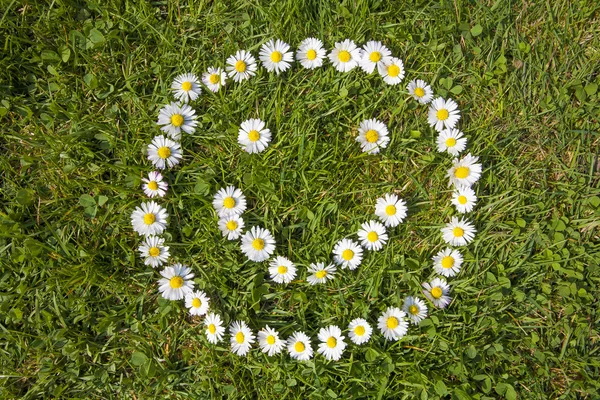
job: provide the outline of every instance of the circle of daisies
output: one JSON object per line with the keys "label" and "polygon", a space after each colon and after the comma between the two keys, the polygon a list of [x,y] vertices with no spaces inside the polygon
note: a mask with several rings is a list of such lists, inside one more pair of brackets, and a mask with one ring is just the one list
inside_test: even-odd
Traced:
{"label": "circle of daisies", "polygon": [[[327,360],[338,361],[346,349],[348,340],[359,346],[369,342],[376,330],[388,341],[398,341],[407,334],[410,324],[417,325],[427,317],[430,307],[443,309],[452,302],[451,287],[446,280],[460,273],[464,259],[460,250],[474,239],[476,232],[474,224],[464,217],[454,217],[441,228],[441,236],[448,246],[432,258],[433,271],[439,276],[422,284],[422,292],[405,298],[402,307],[388,307],[375,322],[356,317],[343,329],[336,325],[322,327],[310,337],[306,332],[296,331],[286,338],[267,325],[255,333],[245,321],[235,320],[226,327],[222,316],[210,307],[210,299],[204,291],[194,289],[194,272],[186,265],[176,263],[163,267],[157,288],[164,299],[183,300],[191,315],[204,317],[205,334],[209,343],[216,344],[228,337],[232,352],[243,357],[255,346],[270,357],[286,351],[291,358],[302,361],[311,359],[316,351]],[[240,83],[253,77],[259,67],[256,59],[250,51],[240,50],[227,59],[225,68],[209,67],[200,78],[191,72],[176,76],[171,86],[176,101],[164,106],[159,112],[157,123],[164,134],[155,136],[147,148],[147,158],[155,168],[142,181],[142,190],[151,200],[140,205],[131,214],[132,228],[143,238],[138,250],[145,264],[157,269],[169,263],[170,251],[162,236],[168,224],[168,212],[156,200],[168,194],[168,184],[160,171],[178,165],[182,159],[181,134],[194,132],[197,124],[195,110],[188,104],[200,96],[202,90],[219,91],[231,80]],[[289,44],[278,39],[265,42],[259,52],[259,61],[267,71],[279,74],[291,68],[295,60],[305,69],[321,68],[327,60],[342,74],[358,67],[368,74],[377,72],[386,84],[399,85],[405,77],[404,63],[379,41],[369,41],[360,48],[350,39],[337,42],[328,53],[319,39],[307,38],[299,44],[294,54]],[[455,157],[446,175],[453,190],[451,201],[459,214],[471,213],[478,199],[472,187],[480,178],[483,169],[477,157],[470,154],[458,158],[467,147],[467,137],[456,127],[461,116],[457,103],[450,99],[435,97],[431,86],[423,80],[416,79],[409,82],[406,88],[409,95],[421,105],[428,105],[428,124],[437,131],[437,150]],[[354,237],[342,238],[335,244],[331,260],[314,260],[306,270],[306,283],[310,285],[324,285],[346,269],[353,271],[359,267],[366,253],[379,251],[387,244],[397,227],[407,218],[407,203],[393,192],[377,198],[373,218],[363,223]],[[218,227],[225,240],[240,241],[240,250],[251,262],[268,262],[268,274],[276,284],[286,285],[297,279],[301,271],[292,260],[276,253],[276,240],[269,230],[259,226],[247,227],[242,217],[246,207],[246,199],[241,189],[229,185],[214,193],[213,206],[218,217]],[[385,150],[391,138],[386,122],[375,119],[365,119],[359,125],[356,140],[364,153],[375,154]],[[249,119],[240,123],[238,138],[240,148],[251,154],[264,152],[274,135],[261,119]]]}

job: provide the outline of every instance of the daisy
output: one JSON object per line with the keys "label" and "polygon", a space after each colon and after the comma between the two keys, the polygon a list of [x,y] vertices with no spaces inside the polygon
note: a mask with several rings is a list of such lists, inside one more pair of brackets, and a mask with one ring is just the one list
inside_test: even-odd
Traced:
{"label": "daisy", "polygon": [[262,330],[258,332],[258,337],[259,345],[263,353],[267,353],[269,357],[281,352],[285,346],[285,342],[279,338],[278,332],[267,325]]}
{"label": "daisy", "polygon": [[224,327],[220,316],[214,313],[209,313],[206,317],[204,322],[206,327],[205,333],[209,342],[213,344],[217,344],[223,338],[225,331],[225,327]]}
{"label": "daisy", "polygon": [[167,262],[169,255],[170,255],[168,246],[164,246],[165,239],[161,238],[157,236],[147,236],[142,243],[138,248],[140,255],[144,260],[144,264],[155,268]]}
{"label": "daisy", "polygon": [[396,85],[400,83],[403,79],[405,74],[404,67],[402,60],[394,57],[391,57],[386,59],[378,65],[378,72],[382,77],[385,83],[392,85]]}
{"label": "daisy", "polygon": [[326,267],[324,263],[311,263],[308,268],[308,272],[313,274],[307,277],[308,284],[314,285],[320,283],[324,283],[328,280],[334,279],[336,270],[335,266],[331,264],[327,265]]}
{"label": "daisy", "polygon": [[398,308],[393,307],[389,307],[381,316],[378,320],[378,327],[386,339],[397,341],[407,333],[408,327],[408,322],[405,320],[406,314]]}
{"label": "daisy", "polygon": [[356,67],[361,58],[360,50],[352,40],[347,39],[342,42],[336,42],[333,50],[330,52],[328,56],[334,67],[340,72],[348,72]]}
{"label": "daisy", "polygon": [[190,292],[185,295],[185,304],[186,308],[188,308],[191,315],[201,316],[207,313],[209,306],[209,302],[210,300],[203,291],[196,291],[194,292]]}
{"label": "daisy", "polygon": [[255,340],[255,336],[245,322],[241,321],[236,321],[231,324],[229,329],[231,337],[230,338],[230,342],[232,351],[239,356],[243,356],[247,354]]}
{"label": "daisy", "polygon": [[275,241],[269,230],[254,226],[241,237],[241,251],[252,261],[259,262],[267,260],[271,255],[275,249]]}
{"label": "daisy", "polygon": [[368,342],[372,334],[372,328],[368,322],[364,319],[360,318],[356,318],[350,322],[348,327],[349,333],[349,337],[355,344],[360,345]]}
{"label": "daisy", "polygon": [[377,66],[382,64],[387,58],[391,57],[391,51],[385,46],[381,42],[375,41],[368,41],[363,47],[360,51],[360,60],[359,65],[362,70],[370,75],[374,71]]}
{"label": "daisy", "polygon": [[470,187],[480,178],[482,170],[482,165],[478,162],[479,158],[468,153],[466,156],[459,160],[453,160],[453,165],[448,172],[447,176],[450,178],[450,184],[454,184],[456,186],[460,185]]}
{"label": "daisy", "polygon": [[444,308],[451,302],[451,298],[448,295],[450,291],[450,287],[449,286],[444,279],[439,278],[435,278],[429,283],[422,283],[423,289],[424,287],[423,293],[434,305],[436,307],[440,308]]}
{"label": "daisy", "polygon": [[159,291],[162,295],[163,298],[170,300],[180,300],[184,298],[187,293],[193,291],[194,287],[194,281],[191,280],[194,276],[190,268],[177,262],[171,266],[167,267],[159,273],[164,277],[158,281],[159,285]]}
{"label": "daisy", "polygon": [[270,72],[274,71],[278,74],[288,69],[293,61],[293,52],[289,51],[291,47],[286,43],[278,39],[274,41],[270,40],[261,46],[259,54],[259,58],[262,62],[264,67]]}
{"label": "daisy", "polygon": [[477,197],[473,189],[465,186],[459,186],[455,188],[452,197],[452,202],[456,208],[459,213],[466,213],[471,212],[477,201]]}
{"label": "daisy", "polygon": [[182,74],[176,77],[173,82],[171,86],[172,89],[175,93],[175,98],[185,103],[196,100],[201,92],[201,88],[197,76],[194,74],[189,73],[185,74]]}
{"label": "daisy", "polygon": [[343,352],[346,347],[346,343],[344,342],[341,329],[335,325],[331,325],[325,328],[321,328],[318,334],[318,338],[321,342],[318,347],[317,352],[323,355],[328,360],[338,361],[341,357]]}
{"label": "daisy", "polygon": [[233,186],[228,186],[225,188],[221,188],[215,195],[212,204],[220,218],[243,214],[242,213],[246,210],[246,199],[241,190],[236,188]]}
{"label": "daisy", "polygon": [[184,104],[180,106],[175,103],[170,104],[165,106],[159,111],[159,114],[157,124],[161,126],[161,130],[165,132],[175,140],[179,140],[181,135],[181,130],[189,134],[193,133],[197,124],[195,112],[190,105]]}
{"label": "daisy", "polygon": [[360,264],[362,260],[362,255],[363,251],[359,244],[350,239],[342,239],[335,245],[333,250],[334,256],[334,261],[338,264],[342,266],[342,268],[348,268],[352,270],[356,269]]}
{"label": "daisy", "polygon": [[241,123],[238,133],[238,142],[245,151],[251,154],[264,151],[268,146],[271,140],[271,133],[269,129],[265,127],[265,123],[259,119],[249,119]]}
{"label": "daisy", "polygon": [[311,38],[307,38],[301,42],[296,53],[296,60],[298,60],[304,68],[312,69],[323,66],[323,59],[325,58],[326,52],[321,41],[319,39]]}
{"label": "daisy", "polygon": [[459,129],[453,129],[445,129],[439,132],[437,139],[438,152],[443,152],[445,151],[454,156],[458,156],[466,147],[467,140]]}
{"label": "daisy", "polygon": [[411,81],[407,86],[407,90],[411,96],[421,104],[426,104],[430,102],[433,98],[433,91],[430,85],[420,79],[416,79]]}
{"label": "daisy", "polygon": [[284,257],[279,256],[270,262],[269,272],[272,279],[277,283],[288,283],[295,279],[297,270],[293,263],[288,259]]}
{"label": "daisy", "polygon": [[167,226],[166,220],[168,217],[166,210],[153,201],[147,203],[143,203],[132,212],[131,221],[133,228],[138,234],[147,236],[152,235],[161,235]]}
{"label": "daisy", "polygon": [[311,346],[310,339],[304,332],[293,332],[292,336],[287,339],[287,348],[289,353],[291,357],[298,360],[303,361],[309,360],[313,354],[313,350]]}
{"label": "daisy", "polygon": [[358,236],[361,241],[362,246],[369,250],[377,251],[381,249],[388,239],[385,227],[380,223],[376,221],[372,220],[362,224],[361,227],[362,229],[358,231]]}
{"label": "daisy", "polygon": [[394,194],[385,194],[383,198],[378,198],[376,202],[375,213],[384,224],[389,227],[395,227],[403,221],[407,214],[407,208],[405,200],[400,199]]}
{"label": "daisy", "polygon": [[150,160],[156,168],[163,169],[167,166],[170,168],[178,164],[182,156],[180,143],[171,140],[162,135],[153,138],[152,143],[148,145],[147,153],[148,155],[148,160]]}
{"label": "daisy", "polygon": [[406,314],[413,324],[418,325],[421,321],[427,317],[428,310],[426,305],[424,301],[416,297],[407,296],[404,301],[403,310]]}
{"label": "daisy", "polygon": [[203,84],[207,86],[210,91],[214,92],[218,92],[222,86],[226,85],[227,74],[219,67],[217,68],[213,67],[209,67],[207,72],[203,73],[202,78]]}
{"label": "daisy", "polygon": [[428,113],[428,121],[429,125],[435,128],[438,132],[444,129],[451,129],[455,127],[460,118],[460,111],[458,110],[458,106],[452,99],[444,100],[441,96],[432,101]]}
{"label": "daisy", "polygon": [[446,277],[452,277],[458,274],[460,271],[463,260],[462,254],[458,250],[447,248],[437,253],[433,258],[434,264],[434,269],[436,273]]}
{"label": "daisy", "polygon": [[388,136],[388,129],[384,123],[375,119],[368,119],[362,121],[359,126],[359,130],[358,131],[359,135],[356,139],[360,144],[363,152],[366,152],[370,154],[377,154],[381,149],[386,147],[390,140]]}
{"label": "daisy", "polygon": [[449,244],[453,246],[462,246],[466,245],[472,241],[475,235],[476,230],[473,224],[462,218],[459,221],[457,217],[452,217],[451,222],[441,229],[442,234],[445,241]]}
{"label": "daisy", "polygon": [[221,231],[223,236],[230,240],[235,240],[239,238],[245,225],[243,220],[237,213],[232,215],[223,217],[218,221],[218,226]]}
{"label": "daisy", "polygon": [[158,171],[153,171],[148,174],[148,178],[142,178],[143,183],[142,187],[146,195],[151,198],[156,196],[163,197],[166,193],[168,186],[167,182],[163,182],[163,177]]}
{"label": "daisy", "polygon": [[239,82],[246,80],[255,75],[257,67],[256,61],[252,54],[243,50],[238,50],[235,54],[229,57],[226,62],[227,63],[226,70],[230,78],[232,78],[235,82]]}

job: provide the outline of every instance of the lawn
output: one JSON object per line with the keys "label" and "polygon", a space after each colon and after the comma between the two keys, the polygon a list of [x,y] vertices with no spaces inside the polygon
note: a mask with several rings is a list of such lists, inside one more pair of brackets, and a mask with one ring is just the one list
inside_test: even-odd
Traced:
{"label": "lawn", "polygon": [[[417,1],[413,2],[297,0],[270,1],[64,1],[1,1],[0,15],[0,399],[61,398],[220,398],[309,399],[349,398],[492,399],[599,398],[600,170],[600,4],[592,0],[519,1]],[[166,237],[173,261],[189,265],[195,273],[195,285],[210,297],[210,308],[229,322],[244,320],[255,333],[267,324],[286,337],[299,330],[308,333],[316,350],[318,329],[333,324],[345,330],[352,319],[362,316],[375,327],[372,339],[362,347],[349,342],[340,361],[328,361],[317,352],[309,361],[292,360],[287,352],[269,358],[255,344],[247,356],[233,355],[227,339],[216,345],[207,342],[203,317],[191,317],[183,302],[162,299],[158,290],[159,270],[144,265],[137,252],[141,239],[131,228],[130,213],[145,200],[140,181],[152,169],[145,148],[160,131],[156,123],[160,108],[174,100],[170,87],[175,76],[190,71],[200,76],[209,66],[225,67],[226,58],[243,48],[257,57],[261,44],[278,37],[295,48],[306,37],[320,38],[328,50],[347,37],[361,45],[369,40],[380,40],[405,62],[406,76],[400,86],[387,86],[377,73],[337,72],[327,60],[323,68],[308,71],[297,63],[279,76],[260,67],[255,78],[237,84],[231,80],[216,94],[205,89],[193,104],[199,123],[194,133],[182,136],[183,162],[163,173],[170,186],[166,197],[157,201],[170,213]],[[440,229],[456,215],[446,174],[452,158],[437,151],[435,131],[427,124],[427,109],[408,96],[405,85],[415,77],[429,82],[437,95],[457,101],[462,115],[459,126],[468,139],[467,151],[480,157],[484,173],[475,188],[479,200],[467,218],[475,223],[477,236],[463,251],[465,261],[459,275],[450,279],[452,302],[445,310],[429,306],[430,316],[398,341],[386,341],[376,327],[378,316],[389,307],[401,307],[405,296],[421,295],[421,284],[434,277],[432,257],[445,246]],[[277,252],[298,264],[298,278],[286,286],[270,280],[266,262],[249,262],[236,242],[223,239],[211,201],[219,188],[229,185],[240,187],[247,198],[246,225],[267,227],[277,240]],[[390,239],[381,252],[368,252],[356,271],[342,270],[326,285],[307,285],[306,269],[312,262],[330,262],[336,241],[353,236],[373,215],[376,198],[393,191],[408,202],[408,218],[389,232]],[[241,150],[236,138],[241,121],[251,118],[264,119],[274,138],[265,152],[250,155]],[[360,121],[372,117],[386,122],[392,141],[379,155],[363,154],[355,139]]]}

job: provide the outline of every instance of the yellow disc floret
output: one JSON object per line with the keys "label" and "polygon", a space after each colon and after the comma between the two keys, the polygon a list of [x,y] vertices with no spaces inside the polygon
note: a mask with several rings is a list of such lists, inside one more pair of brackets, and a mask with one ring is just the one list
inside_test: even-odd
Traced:
{"label": "yellow disc floret", "polygon": [[388,66],[387,71],[388,76],[392,77],[396,77],[400,74],[401,70],[400,67],[394,64]]}
{"label": "yellow disc floret", "polygon": [[211,334],[215,334],[216,330],[216,326],[214,324],[210,324],[208,327],[208,329]]}
{"label": "yellow disc floret", "polygon": [[386,214],[386,215],[390,216],[394,216],[395,215],[397,211],[395,206],[393,205],[388,205],[385,210]]}
{"label": "yellow disc floret", "polygon": [[217,74],[211,74],[209,77],[209,81],[211,84],[215,84],[219,83],[220,79],[219,75]]}
{"label": "yellow disc floret", "polygon": [[149,255],[153,257],[156,257],[160,255],[160,249],[157,247],[151,247],[148,252]]}
{"label": "yellow disc floret", "polygon": [[295,351],[299,353],[303,352],[305,349],[305,345],[301,342],[296,342],[294,346]]}
{"label": "yellow disc floret", "polygon": [[148,225],[150,225],[154,223],[156,219],[156,216],[152,213],[149,213],[145,214],[143,219],[145,224]]}
{"label": "yellow disc floret", "polygon": [[345,249],[342,253],[342,255],[341,255],[344,260],[348,261],[352,260],[354,256],[354,252],[350,249]]}
{"label": "yellow disc floret", "polygon": [[238,225],[237,221],[231,220],[226,223],[226,228],[231,231],[233,231],[237,229]]}
{"label": "yellow disc floret", "polygon": [[455,262],[454,258],[451,256],[446,256],[442,258],[441,263],[442,267],[448,269],[453,267]]}
{"label": "yellow disc floret", "polygon": [[175,114],[171,116],[170,120],[172,125],[176,127],[179,127],[183,125],[184,121],[184,117],[180,114]]}
{"label": "yellow disc floret", "polygon": [[266,340],[269,345],[273,345],[276,341],[275,337],[273,335],[269,335]]}
{"label": "yellow disc floret", "polygon": [[441,288],[439,287],[435,287],[431,289],[431,296],[436,299],[438,299],[442,297],[443,292]]}
{"label": "yellow disc floret", "polygon": [[461,195],[460,196],[459,195],[457,199],[459,203],[459,204],[464,205],[467,203],[467,198],[465,197],[467,196]]}
{"label": "yellow disc floret", "polygon": [[265,242],[264,240],[260,238],[257,238],[252,241],[252,246],[255,250],[259,251],[263,250],[265,246]]}
{"label": "yellow disc floret", "polygon": [[235,207],[236,203],[235,199],[232,197],[226,197],[223,201],[223,207],[228,208],[226,209],[231,209]]}
{"label": "yellow disc floret", "polygon": [[241,73],[246,71],[246,63],[242,60],[238,60],[235,65],[236,72],[237,71]]}
{"label": "yellow disc floret", "polygon": [[454,174],[456,178],[463,179],[469,176],[469,172],[470,172],[469,168],[464,166],[460,166],[455,169]]}
{"label": "yellow disc floret", "polygon": [[201,307],[202,303],[200,299],[198,298],[193,298],[192,303],[192,307],[197,308]]}
{"label": "yellow disc floret", "polygon": [[327,346],[330,348],[335,348],[337,344],[337,342],[336,338],[332,337],[329,337],[327,340]]}
{"label": "yellow disc floret", "polygon": [[418,97],[423,97],[425,94],[425,90],[422,88],[418,87],[414,89],[414,94]]}
{"label": "yellow disc floret", "polygon": [[350,52],[343,50],[338,53],[338,60],[345,63],[350,61],[351,57],[351,56]]}
{"label": "yellow disc floret", "polygon": [[387,328],[392,329],[396,329],[394,328],[398,327],[399,323],[398,319],[395,317],[389,317],[386,322],[386,324]]}
{"label": "yellow disc floret", "polygon": [[372,143],[376,142],[378,140],[379,136],[378,132],[375,130],[371,129],[366,132],[365,137],[367,141],[367,142]]}
{"label": "yellow disc floret", "polygon": [[315,275],[318,279],[322,279],[323,278],[327,275],[327,271],[325,270],[320,270],[315,273]]}
{"label": "yellow disc floret", "polygon": [[188,81],[186,81],[181,84],[181,89],[186,92],[192,89],[192,83]]}
{"label": "yellow disc floret", "polygon": [[354,327],[354,333],[358,336],[363,336],[365,333],[365,328],[361,325]]}
{"label": "yellow disc floret", "polygon": [[414,304],[410,306],[408,310],[410,314],[415,315],[417,315],[419,311],[419,308],[415,305]]}
{"label": "yellow disc floret", "polygon": [[286,266],[280,265],[277,270],[279,274],[283,274],[287,273],[288,269]]}
{"label": "yellow disc floret", "polygon": [[380,52],[374,51],[369,56],[369,60],[373,62],[377,62],[381,60],[382,56]]}
{"label": "yellow disc floret", "polygon": [[448,110],[444,109],[441,109],[437,111],[436,115],[438,119],[439,120],[443,121],[449,118],[449,114]]}
{"label": "yellow disc floret", "polygon": [[165,146],[158,148],[157,152],[158,156],[162,159],[166,159],[171,156],[171,151],[169,147]]}
{"label": "yellow disc floret", "polygon": [[271,61],[277,63],[281,61],[283,56],[281,52],[277,51],[273,51],[275,52],[272,52],[270,57]]}
{"label": "yellow disc floret", "polygon": [[179,289],[180,288],[184,285],[184,281],[182,277],[180,276],[175,276],[171,278],[170,277],[169,283],[171,288],[175,289]]}
{"label": "yellow disc floret", "polygon": [[375,242],[377,241],[379,237],[377,233],[374,231],[370,231],[367,236],[367,240],[370,242]]}
{"label": "yellow disc floret", "polygon": [[259,140],[260,138],[260,133],[256,130],[251,130],[248,134],[248,139],[253,142],[255,142]]}
{"label": "yellow disc floret", "polygon": [[152,190],[154,191],[158,189],[158,183],[155,181],[149,181],[147,185],[148,189]]}
{"label": "yellow disc floret", "polygon": [[311,49],[307,51],[306,55],[307,59],[312,61],[312,60],[316,59],[317,56],[317,52],[313,49]]}
{"label": "yellow disc floret", "polygon": [[459,227],[455,227],[453,230],[453,235],[456,237],[462,237],[464,235],[464,231],[463,229]]}
{"label": "yellow disc floret", "polygon": [[454,147],[456,144],[456,139],[451,137],[452,138],[448,138],[445,143],[447,147]]}
{"label": "yellow disc floret", "polygon": [[245,337],[243,333],[241,332],[237,332],[235,336],[235,339],[238,344],[240,344],[244,343]]}

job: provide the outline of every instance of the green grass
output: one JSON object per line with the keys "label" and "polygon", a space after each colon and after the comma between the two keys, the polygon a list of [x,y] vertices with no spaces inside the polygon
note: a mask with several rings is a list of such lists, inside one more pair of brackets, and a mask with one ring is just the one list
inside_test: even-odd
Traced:
{"label": "green grass", "polygon": [[[600,116],[600,6],[591,0],[461,2],[304,1],[176,2],[81,2],[62,0],[47,3],[2,0],[0,10],[0,266],[0,398],[422,398],[598,398],[600,394],[599,320]],[[143,149],[159,131],[155,124],[159,108],[172,99],[168,89],[175,74],[220,65],[238,48],[257,52],[262,42],[279,37],[295,47],[305,36],[319,37],[329,48],[336,40],[381,40],[406,62],[407,81],[419,77],[431,82],[437,94],[457,100],[464,116],[459,124],[469,139],[469,151],[481,157],[485,171],[476,188],[480,201],[472,216],[480,233],[468,248],[464,270],[451,281],[454,300],[449,309],[436,311],[398,343],[385,342],[378,332],[366,347],[349,345],[341,362],[327,362],[320,356],[302,364],[285,356],[269,358],[255,349],[246,358],[232,355],[226,343],[209,345],[202,332],[202,319],[191,319],[181,303],[158,299],[158,272],[142,265],[135,250],[139,241],[128,222],[131,211],[143,200],[139,179],[151,168]],[[201,118],[195,134],[183,137],[184,162],[166,174],[171,185],[165,203],[171,216],[167,237],[174,259],[188,264],[196,271],[196,286],[210,294],[212,307],[230,321],[243,318],[255,331],[268,323],[285,335],[303,329],[315,339],[318,328],[332,323],[344,327],[358,315],[373,323],[384,308],[398,305],[432,275],[431,258],[443,245],[439,229],[453,215],[445,174],[451,160],[435,151],[435,133],[426,125],[426,110],[407,100],[404,89],[385,86],[376,75],[336,73],[331,66],[311,72],[297,66],[277,78],[262,69],[258,76],[215,95],[205,93],[194,105]],[[228,183],[241,187],[249,200],[246,223],[263,225],[276,234],[278,253],[294,259],[303,269],[311,262],[329,260],[334,242],[355,232],[372,214],[375,198],[394,189],[409,202],[409,219],[393,232],[391,242],[381,253],[369,254],[356,272],[346,272],[324,287],[311,287],[300,281],[286,287],[270,284],[264,263],[248,263],[235,244],[222,240],[211,203],[214,191]],[[363,156],[354,138],[359,121],[373,116],[385,120],[393,133],[390,145],[380,156]],[[250,156],[241,152],[235,139],[240,122],[251,117],[263,118],[276,138],[264,154]]]}

